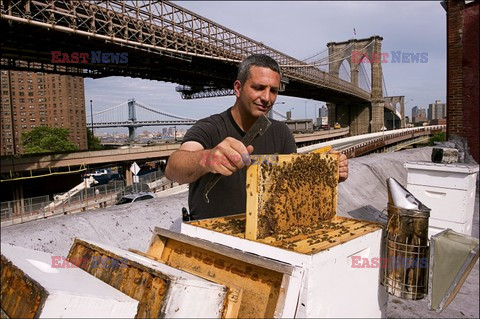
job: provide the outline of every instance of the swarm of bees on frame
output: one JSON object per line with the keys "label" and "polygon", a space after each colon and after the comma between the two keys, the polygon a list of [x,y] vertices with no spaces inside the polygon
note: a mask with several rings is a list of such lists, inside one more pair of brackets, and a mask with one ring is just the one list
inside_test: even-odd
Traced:
{"label": "swarm of bees on frame", "polygon": [[214,221],[209,225],[205,225],[209,228],[224,233],[233,234],[231,235],[240,234],[244,234],[246,229],[246,220],[244,219],[229,219],[231,220],[221,221]]}
{"label": "swarm of bees on frame", "polygon": [[294,231],[291,227],[311,226],[318,222],[331,219],[335,214],[335,202],[336,188],[338,181],[338,161],[333,157],[326,157],[319,154],[309,154],[296,157],[293,161],[280,163],[275,165],[270,162],[261,164],[260,190],[264,200],[260,204],[258,216],[258,238],[263,238],[287,231]]}

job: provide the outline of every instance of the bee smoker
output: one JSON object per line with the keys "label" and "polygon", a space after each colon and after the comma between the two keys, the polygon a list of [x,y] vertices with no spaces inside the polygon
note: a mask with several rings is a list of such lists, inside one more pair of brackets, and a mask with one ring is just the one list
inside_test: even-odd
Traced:
{"label": "bee smoker", "polygon": [[431,210],[419,201],[399,183],[394,179],[390,177],[387,181],[388,195],[389,199],[388,208],[387,238],[385,244],[385,255],[386,261],[384,266],[383,283],[388,293],[406,300],[416,300],[423,299],[427,293],[428,281],[428,259],[429,255],[428,246],[428,222]]}

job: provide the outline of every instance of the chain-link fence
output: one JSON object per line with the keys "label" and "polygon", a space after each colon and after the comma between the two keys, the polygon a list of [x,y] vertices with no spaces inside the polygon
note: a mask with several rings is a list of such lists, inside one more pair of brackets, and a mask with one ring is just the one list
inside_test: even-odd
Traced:
{"label": "chain-link fence", "polygon": [[[16,224],[40,218],[46,218],[50,216],[78,212],[95,208],[106,207],[116,202],[122,196],[126,194],[159,190],[165,189],[173,186],[172,182],[165,178],[161,171],[156,171],[139,177],[140,182],[126,187],[124,181],[114,181],[107,184],[86,188],[72,195],[67,192],[53,195],[53,202],[48,195],[20,200],[1,202],[0,211],[0,220],[2,226]],[[153,183],[156,187],[150,187],[148,183]]]}
{"label": "chain-link fence", "polygon": [[164,173],[160,170],[156,170],[158,171],[155,171],[142,175],[139,176],[139,182],[142,183],[147,184],[160,179],[164,176]]}
{"label": "chain-link fence", "polygon": [[44,196],[35,197],[31,198],[27,198],[20,200],[9,201],[0,203],[0,219],[3,223],[4,220],[11,220],[17,217],[22,217],[27,218],[36,215],[41,211],[44,206],[50,202],[48,194]]}
{"label": "chain-link fence", "polygon": [[1,202],[1,210],[0,218],[2,226],[16,224],[40,218],[45,218],[55,215],[71,213],[99,207],[105,207],[115,202],[118,193],[123,192],[125,188],[123,181],[117,181],[90,188],[86,188],[71,196],[67,193],[55,194],[52,202],[48,195],[20,200]]}

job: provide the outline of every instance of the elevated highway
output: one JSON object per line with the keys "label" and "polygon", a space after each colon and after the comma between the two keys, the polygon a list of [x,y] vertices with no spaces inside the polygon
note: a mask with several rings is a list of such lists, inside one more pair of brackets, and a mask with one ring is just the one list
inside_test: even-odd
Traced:
{"label": "elevated highway", "polygon": [[[167,143],[159,145],[142,147],[132,147],[95,151],[77,152],[62,154],[36,155],[26,155],[19,157],[1,157],[1,173],[5,178],[9,173],[28,172],[38,170],[45,170],[70,167],[73,170],[84,169],[89,166],[114,165],[122,165],[126,162],[139,161],[143,162],[151,160],[156,160],[169,157],[168,156],[180,147],[180,143]],[[326,131],[321,131],[310,134],[294,134],[298,146],[303,145],[308,142],[309,143],[321,141],[348,135],[348,128],[343,129]]]}
{"label": "elevated highway", "polygon": [[[38,155],[15,157],[1,157],[1,166],[2,182],[17,178],[30,178],[35,177],[32,171],[41,170],[49,170],[63,168],[69,168],[65,173],[85,170],[89,166],[114,165],[124,165],[133,161],[138,161],[142,162],[166,158],[178,148],[180,144],[166,144],[143,147],[131,147],[123,149],[79,152],[64,154]],[[352,157],[358,156],[386,146],[415,138],[421,136],[428,136],[445,130],[445,126],[431,126],[425,127],[395,130],[378,133],[373,133],[341,139],[330,139],[348,135],[348,129],[333,130],[316,132],[312,134],[295,134],[295,139],[299,148],[299,152],[308,152],[316,148],[328,145],[332,145]],[[306,143],[310,144],[323,140],[331,140],[309,146],[300,147]]]}

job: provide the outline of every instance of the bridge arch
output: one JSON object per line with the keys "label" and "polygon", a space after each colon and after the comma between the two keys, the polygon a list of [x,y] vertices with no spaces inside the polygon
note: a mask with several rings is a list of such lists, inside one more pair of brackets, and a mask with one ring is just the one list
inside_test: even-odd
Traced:
{"label": "bridge arch", "polygon": [[401,128],[404,128],[406,124],[405,121],[405,97],[403,96],[392,96],[388,97],[384,97],[385,104],[385,108],[390,110],[392,112],[396,113],[399,118]]}
{"label": "bridge arch", "polygon": [[350,133],[354,135],[380,131],[384,124],[385,114],[384,116],[383,82],[381,47],[383,38],[379,36],[372,36],[372,37],[361,39],[352,39],[342,42],[331,42],[327,44],[329,55],[329,73],[338,78],[341,65],[344,61],[348,61],[350,68],[350,74],[351,82],[355,87],[359,88],[359,70],[361,64],[370,66],[371,79],[370,83],[371,105],[336,105],[333,103],[329,103],[329,113],[334,114],[332,118],[329,117],[329,122],[333,120],[340,123],[341,125],[350,124]]}
{"label": "bridge arch", "polygon": [[381,55],[381,43],[383,38],[379,36],[373,36],[369,38],[359,39],[353,39],[342,42],[331,42],[327,44],[329,55],[329,73],[339,78],[340,68],[343,62],[347,60],[350,67],[350,75],[351,83],[358,87],[359,85],[359,67],[360,63],[369,64],[371,73],[371,88],[372,98],[379,98],[383,97]]}
{"label": "bridge arch", "polygon": [[341,64],[339,68],[339,75],[338,77],[343,80],[348,82],[352,82],[351,74],[351,70],[350,63],[347,59],[344,59]]}

